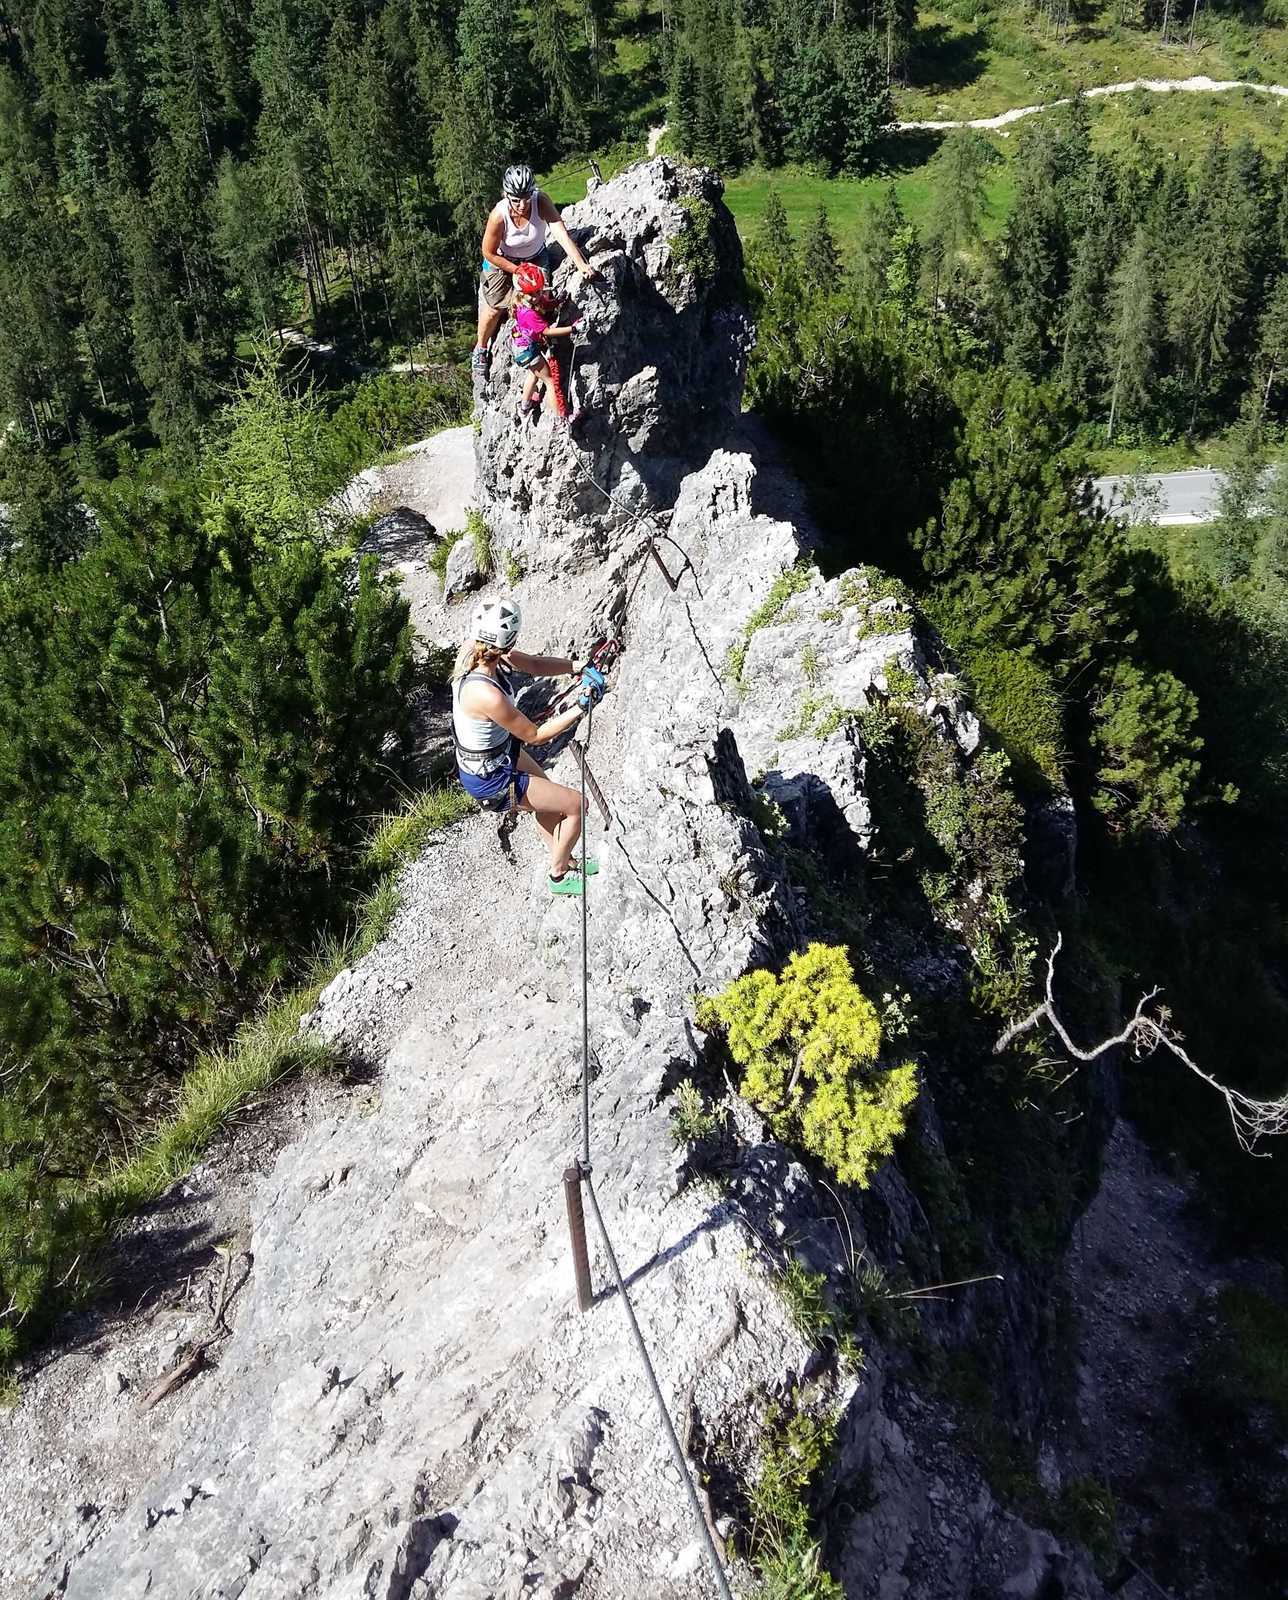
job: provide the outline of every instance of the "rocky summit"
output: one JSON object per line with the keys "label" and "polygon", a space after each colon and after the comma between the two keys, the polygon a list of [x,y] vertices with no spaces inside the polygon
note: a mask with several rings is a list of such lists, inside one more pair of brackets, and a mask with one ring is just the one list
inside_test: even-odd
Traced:
{"label": "rocky summit", "polygon": [[[477,501],[527,614],[530,648],[584,646],[610,624],[626,646],[613,689],[584,731],[612,821],[593,813],[589,939],[591,1160],[606,1225],[736,1588],[749,1592],[740,1483],[756,1478],[767,1417],[813,1408],[837,1413],[838,1449],[824,1490],[826,1555],[846,1594],[863,1600],[1094,1599],[1104,1593],[1085,1552],[1003,1510],[963,1443],[947,1402],[907,1378],[875,1320],[844,1360],[802,1334],[778,1285],[787,1250],[838,1285],[860,1259],[897,1258],[902,1238],[921,1235],[929,1273],[943,1263],[895,1160],[884,1165],[865,1210],[840,1205],[733,1096],[708,1166],[671,1138],[672,1093],[682,1078],[708,1074],[692,998],[805,945],[817,920],[809,894],[784,873],[784,845],[822,862],[873,862],[885,846],[870,795],[883,752],[864,741],[860,713],[898,698],[955,773],[978,761],[979,729],[908,601],[870,570],[824,577],[804,563],[814,542],[794,485],[737,414],[751,326],[740,298],[740,248],[715,175],[657,157],[598,188],[567,217],[604,283],[571,285],[584,314],[568,385],[583,416],[575,429],[520,425],[504,339],[479,411]],[[434,842],[402,876],[403,904],[386,939],[329,987],[308,1022],[378,1069],[367,1087],[298,1131],[256,1186],[250,1206],[249,1276],[205,1371],[143,1413],[130,1393],[92,1398],[114,1490],[87,1507],[12,1431],[4,1504],[43,1534],[4,1568],[5,1596],[56,1593],[77,1600],[351,1596],[395,1600],[676,1600],[713,1594],[712,1582],[599,1241],[591,1228],[595,1305],[583,1316],[575,1303],[561,1175],[580,1143],[581,906],[547,896],[536,830],[520,819],[508,857],[491,818],[478,815]],[[989,1287],[1019,1390],[1036,1392],[1043,1283]],[[952,1341],[973,1316],[971,1298],[925,1320],[929,1347]],[[947,937],[923,959],[951,982],[960,949]],[[1081,1464],[1047,1441],[1046,1470],[1056,1485]],[[443,615],[458,632],[469,601]],[[577,781],[567,753],[556,775]]]}

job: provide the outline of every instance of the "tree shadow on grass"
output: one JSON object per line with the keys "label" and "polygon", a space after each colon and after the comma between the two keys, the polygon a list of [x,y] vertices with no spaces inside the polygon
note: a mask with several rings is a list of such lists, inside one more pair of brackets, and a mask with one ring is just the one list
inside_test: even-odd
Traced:
{"label": "tree shadow on grass", "polygon": [[965,32],[958,31],[944,23],[932,23],[917,29],[908,63],[908,87],[946,90],[963,87],[976,82],[984,72],[985,31],[978,28]]}
{"label": "tree shadow on grass", "polygon": [[890,131],[874,146],[874,175],[890,177],[923,168],[937,152],[946,135],[936,130]]}

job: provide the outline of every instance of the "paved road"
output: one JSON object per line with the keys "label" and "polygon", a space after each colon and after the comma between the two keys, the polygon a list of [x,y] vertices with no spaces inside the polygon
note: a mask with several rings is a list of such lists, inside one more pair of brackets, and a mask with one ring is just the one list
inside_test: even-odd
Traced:
{"label": "paved road", "polygon": [[[1221,473],[1208,469],[1191,469],[1171,473],[1142,475],[1138,478],[1104,477],[1093,480],[1098,498],[1107,508],[1123,510],[1130,520],[1143,520],[1148,517],[1162,525],[1194,525],[1215,520]],[[1137,499],[1138,486],[1145,490]]]}

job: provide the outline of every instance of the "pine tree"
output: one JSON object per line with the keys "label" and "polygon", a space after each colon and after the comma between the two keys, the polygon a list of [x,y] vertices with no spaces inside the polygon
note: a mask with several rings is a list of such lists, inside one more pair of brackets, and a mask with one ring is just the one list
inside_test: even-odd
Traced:
{"label": "pine tree", "polygon": [[962,377],[956,386],[961,413],[955,461],[940,517],[917,532],[913,540],[927,574],[937,582],[947,636],[1036,655],[1060,678],[1068,677],[1113,647],[1133,639],[1125,603],[1130,592],[1121,540],[1114,524],[1092,506],[1084,463],[1070,450],[1068,418],[1052,392],[1004,369]]}
{"label": "pine tree", "polygon": [[1256,353],[1253,365],[1253,383],[1260,389],[1259,402],[1263,413],[1269,412],[1276,389],[1283,381],[1288,360],[1288,272],[1282,272],[1271,282],[1266,296],[1265,305],[1257,330]]}
{"label": "pine tree", "polygon": [[671,70],[668,116],[668,129],[675,146],[681,153],[694,154],[696,147],[699,108],[697,67],[687,46],[682,42],[676,49]]}
{"label": "pine tree", "polygon": [[931,164],[930,176],[934,191],[928,235],[928,248],[934,260],[954,271],[959,257],[979,243],[987,207],[985,176],[989,167],[999,159],[996,151],[986,138],[974,130],[960,129],[950,132]]}
{"label": "pine tree", "polygon": [[886,185],[880,204],[863,212],[855,250],[854,274],[861,302],[870,304],[882,299],[887,292],[889,267],[893,256],[895,239],[906,225],[907,220],[902,208],[895,184]]}
{"label": "pine tree", "polygon": [[825,205],[821,203],[801,234],[799,248],[801,281],[808,291],[814,294],[825,294],[833,292],[839,287],[841,272],[841,259]]}
{"label": "pine tree", "polygon": [[838,170],[842,162],[846,142],[843,121],[846,110],[841,86],[828,42],[818,37],[806,47],[792,64],[787,87],[788,150],[794,159],[807,163],[817,163],[830,172]]}
{"label": "pine tree", "polygon": [[1110,290],[1111,319],[1106,366],[1112,374],[1107,436],[1111,441],[1117,424],[1123,418],[1134,421],[1146,416],[1150,403],[1150,382],[1156,362],[1158,334],[1154,264],[1144,227],[1137,228],[1131,246],[1113,275]]}
{"label": "pine tree", "polygon": [[533,65],[545,89],[547,110],[551,123],[562,123],[561,133],[567,142],[578,145],[585,137],[586,123],[583,107],[587,92],[577,62],[569,47],[566,16],[558,0],[534,0],[532,55]]}
{"label": "pine tree", "polygon": [[1263,508],[1266,468],[1260,416],[1255,414],[1243,421],[1235,431],[1229,463],[1220,475],[1215,521],[1205,530],[1214,565],[1222,582],[1237,583],[1246,578],[1252,567],[1258,539],[1260,517]]}
{"label": "pine tree", "polygon": [[752,249],[762,261],[770,262],[774,270],[781,270],[792,257],[792,228],[787,220],[787,210],[777,189],[771,189],[765,197],[765,205],[752,238]]}
{"label": "pine tree", "polygon": [[1118,664],[1105,684],[1096,710],[1097,726],[1093,741],[1102,761],[1093,802],[1116,829],[1134,833],[1169,833],[1181,822],[1201,774],[1197,754],[1204,742],[1197,734],[1198,704],[1192,692],[1170,672],[1149,673],[1130,661]]}
{"label": "pine tree", "polygon": [[838,164],[851,174],[868,171],[875,158],[879,141],[894,122],[894,106],[885,65],[869,34],[836,29],[832,43],[832,57],[838,81],[842,122]]}
{"label": "pine tree", "polygon": [[1059,378],[1063,391],[1087,410],[1099,399],[1105,359],[1104,309],[1116,230],[1105,174],[1097,167],[1089,174],[1081,205],[1072,220],[1076,240],[1066,295],[1059,314]]}
{"label": "pine tree", "polygon": [[1000,291],[996,308],[999,337],[1007,366],[1035,377],[1047,366],[1059,292],[1059,245],[1051,190],[1040,191],[1034,183],[1018,192],[1016,204],[1005,230],[998,275]]}

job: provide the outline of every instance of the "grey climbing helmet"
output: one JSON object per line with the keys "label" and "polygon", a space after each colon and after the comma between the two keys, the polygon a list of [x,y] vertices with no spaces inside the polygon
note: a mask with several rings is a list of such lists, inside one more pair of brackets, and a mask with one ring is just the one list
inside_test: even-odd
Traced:
{"label": "grey climbing helmet", "polygon": [[530,166],[523,164],[517,164],[506,168],[503,179],[503,193],[505,198],[515,200],[524,199],[532,196],[536,188],[535,176]]}
{"label": "grey climbing helmet", "polygon": [[472,636],[478,642],[489,645],[504,651],[510,648],[519,634],[522,620],[521,610],[516,602],[507,598],[484,600],[476,608],[473,614],[471,626]]}

